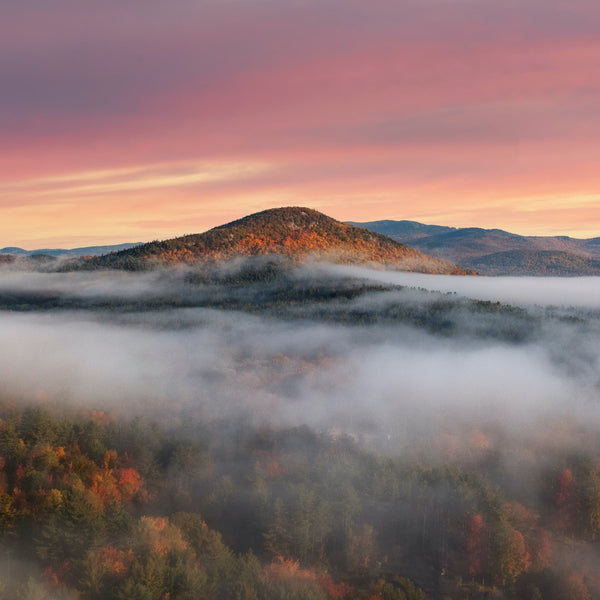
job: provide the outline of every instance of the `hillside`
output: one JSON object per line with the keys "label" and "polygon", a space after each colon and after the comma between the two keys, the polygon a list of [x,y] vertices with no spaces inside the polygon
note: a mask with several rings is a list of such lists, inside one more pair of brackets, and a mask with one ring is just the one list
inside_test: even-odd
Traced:
{"label": "hillside", "polygon": [[162,265],[204,263],[243,257],[274,255],[285,256],[294,261],[315,257],[348,264],[377,263],[402,270],[432,273],[465,274],[464,270],[443,260],[429,256],[383,235],[337,221],[312,209],[297,207],[286,207],[259,212],[200,234],[189,235],[164,241],[155,241],[101,257],[95,257],[72,263],[69,268],[95,269],[102,268],[140,270]]}
{"label": "hillside", "polygon": [[415,221],[405,220],[398,221],[392,220],[381,220],[366,223],[354,222],[348,222],[349,224],[371,230],[393,238],[403,243],[410,244],[416,240],[427,237],[456,231],[457,228],[445,226],[431,225],[423,224]]}
{"label": "hillside", "polygon": [[523,236],[497,229],[469,228],[455,228],[429,225],[408,221],[375,221],[356,225],[384,234],[401,243],[408,243],[423,252],[487,275],[568,275],[572,276],[598,274],[597,262],[600,258],[600,238],[578,239],[565,236]]}
{"label": "hillside", "polygon": [[529,275],[533,274],[543,276],[600,276],[600,259],[595,259],[566,252],[545,250],[533,251],[514,250],[510,251],[495,253],[474,259],[469,263],[475,268],[490,275]]}

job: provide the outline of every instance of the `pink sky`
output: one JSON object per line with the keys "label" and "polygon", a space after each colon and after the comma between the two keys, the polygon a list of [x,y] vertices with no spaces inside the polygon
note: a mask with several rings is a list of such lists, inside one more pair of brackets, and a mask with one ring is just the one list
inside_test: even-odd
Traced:
{"label": "pink sky", "polygon": [[3,4],[0,27],[0,246],[63,247],[159,239],[203,230],[265,208],[288,205],[310,206],[340,220],[408,219],[444,225],[497,227],[518,233],[600,237],[600,4],[595,0],[300,0],[104,1],[98,4],[63,0],[13,1]]}

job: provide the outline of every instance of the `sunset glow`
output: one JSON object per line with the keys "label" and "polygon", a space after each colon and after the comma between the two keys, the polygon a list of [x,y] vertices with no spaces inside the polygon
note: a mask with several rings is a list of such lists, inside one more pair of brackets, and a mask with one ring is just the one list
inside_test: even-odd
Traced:
{"label": "sunset glow", "polygon": [[441,225],[495,227],[523,234],[592,237],[600,236],[600,5],[590,0],[510,0],[506,2],[463,0],[311,0],[307,2],[243,1],[106,2],[90,5],[67,0],[7,4],[0,22],[0,246],[63,247],[160,239],[204,230],[262,209],[287,205],[309,206],[340,220],[408,219]]}

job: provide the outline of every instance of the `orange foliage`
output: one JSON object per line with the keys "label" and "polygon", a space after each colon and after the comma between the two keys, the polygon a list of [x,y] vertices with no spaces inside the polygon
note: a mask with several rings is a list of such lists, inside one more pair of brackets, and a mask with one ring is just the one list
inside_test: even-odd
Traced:
{"label": "orange foliage", "polygon": [[105,505],[120,504],[122,498],[113,476],[109,473],[104,472],[94,473],[91,479],[91,484],[89,489],[99,501],[100,506],[99,507],[100,512],[103,512]]}
{"label": "orange foliage", "polygon": [[139,537],[149,548],[152,553],[162,556],[173,550],[185,550],[188,545],[182,536],[181,530],[174,525],[166,518],[141,517],[138,527]]}
{"label": "orange foliage", "polygon": [[276,579],[291,579],[295,578],[302,579],[306,579],[316,581],[318,580],[317,574],[312,570],[300,568],[299,561],[291,559],[286,559],[280,555],[269,565],[265,566],[265,573],[269,578]]}
{"label": "orange foliage", "polygon": [[255,463],[256,467],[264,472],[267,476],[271,478],[275,478],[281,476],[284,472],[283,468],[279,461],[268,453],[259,453],[264,455],[257,459]]}
{"label": "orange foliage", "polygon": [[144,482],[142,478],[136,470],[131,468],[125,468],[117,471],[116,475],[120,493],[123,499],[127,501],[131,500],[141,489],[144,484]]}
{"label": "orange foliage", "polygon": [[527,571],[531,566],[532,562],[530,554],[527,550],[524,538],[521,532],[515,529],[513,536],[513,542],[517,551],[518,559],[518,569],[521,571]]}
{"label": "orange foliage", "polygon": [[286,559],[280,555],[279,555],[276,560],[272,562],[272,564],[267,567],[270,571],[270,573],[283,577],[294,575],[299,571],[299,562],[292,559]]}
{"label": "orange foliage", "polygon": [[126,552],[110,546],[105,546],[96,553],[96,561],[102,567],[105,572],[115,575],[122,575],[126,573],[130,565],[134,562],[135,556],[131,549]]}
{"label": "orange foliage", "polygon": [[50,566],[45,569],[43,573],[44,578],[48,584],[54,587],[58,587],[61,583],[67,576],[69,572],[70,564],[70,560],[66,560],[55,570]]}
{"label": "orange foliage", "polygon": [[109,415],[103,411],[92,410],[91,415],[91,420],[96,423],[100,425],[106,425],[113,421],[113,417]]}
{"label": "orange foliage", "polygon": [[[329,575],[318,578],[319,583],[333,600],[340,600],[346,597],[350,597],[355,591],[353,587],[346,583],[335,584]],[[377,595],[375,598],[379,598]]]}
{"label": "orange foliage", "polygon": [[116,451],[112,450],[104,453],[104,470],[93,473],[89,479],[90,483],[89,490],[99,501],[101,505],[101,513],[106,505],[119,505],[124,501],[131,501],[136,494],[142,489],[144,482],[142,478],[136,470],[131,468],[127,468],[114,470],[113,468],[117,461],[117,455]]}

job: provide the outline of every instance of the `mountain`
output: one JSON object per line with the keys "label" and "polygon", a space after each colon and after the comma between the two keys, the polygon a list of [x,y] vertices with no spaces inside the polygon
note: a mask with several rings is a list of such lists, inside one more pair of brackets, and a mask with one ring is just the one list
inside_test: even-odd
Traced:
{"label": "mountain", "polygon": [[296,261],[315,256],[341,263],[357,264],[378,263],[404,270],[433,273],[464,274],[464,270],[447,262],[424,254],[384,235],[337,221],[315,210],[299,207],[286,207],[259,212],[199,234],[189,235],[164,241],[155,241],[104,256],[90,258],[71,264],[69,268],[109,268],[137,270],[151,268],[157,265],[184,264],[211,262],[239,257],[266,255],[282,255]]}
{"label": "mountain", "polygon": [[404,220],[400,221],[388,220],[380,220],[367,223],[351,222],[347,223],[358,227],[362,227],[396,239],[402,237],[402,243],[409,244],[415,240],[430,236],[456,231],[456,228],[452,227],[433,225],[427,225],[414,221]]}
{"label": "mountain", "polygon": [[600,276],[600,259],[592,258],[566,252],[548,250],[532,251],[515,250],[495,253],[471,260],[470,264],[477,268],[479,272],[491,275],[529,275],[533,274],[543,276]]}
{"label": "mountain", "polygon": [[69,257],[96,256],[131,248],[139,244],[136,243],[123,243],[125,244],[83,247],[71,249],[48,249],[26,250],[16,247],[7,247],[0,249],[0,255],[24,256],[43,255],[57,257]]}
{"label": "mountain", "polygon": [[484,275],[561,275],[565,276],[590,275],[600,275],[600,270],[597,261],[600,257],[600,238],[578,239],[565,236],[523,236],[496,229],[468,228],[456,228],[422,224],[417,222],[388,220],[354,224],[375,232],[384,233],[397,241],[410,244],[420,251],[476,271]]}
{"label": "mountain", "polygon": [[13,256],[18,255],[26,255],[27,251],[21,248],[15,247],[7,247],[0,249],[0,255],[9,255]]}

